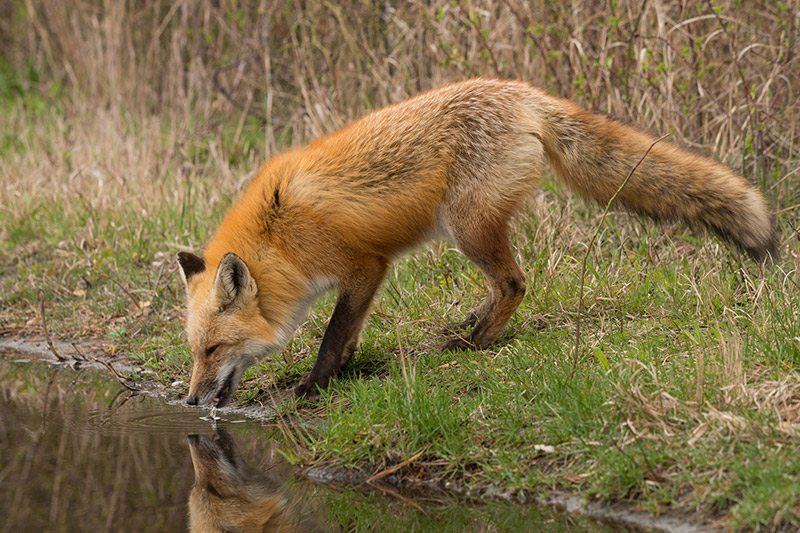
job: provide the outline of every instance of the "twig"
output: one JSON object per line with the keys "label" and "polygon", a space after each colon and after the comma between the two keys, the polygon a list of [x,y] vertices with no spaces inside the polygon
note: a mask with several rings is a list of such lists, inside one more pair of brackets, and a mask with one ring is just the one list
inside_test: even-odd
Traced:
{"label": "twig", "polygon": [[134,305],[135,310],[137,311],[141,310],[141,307],[132,293],[129,292],[120,282],[107,273],[103,272],[101,273],[105,276],[121,289],[130,299]]}
{"label": "twig", "polygon": [[739,61],[739,50],[736,46],[734,39],[720,15],[718,10],[715,10],[710,0],[705,0],[707,7],[714,15],[720,27],[728,39],[732,50],[732,57],[736,70],[741,82],[741,88],[748,106],[748,117],[750,125],[750,133],[752,138],[753,146],[754,165],[753,172],[753,182],[757,179],[759,156],[763,156],[763,141],[758,126],[759,112],[756,108],[756,105],[750,92],[750,88],[745,77],[744,70]]}
{"label": "twig", "polygon": [[380,485],[372,485],[377,489],[386,493],[414,507],[419,511],[428,516],[428,513],[418,504],[412,500],[403,496],[396,491],[384,486]]}
{"label": "twig", "polygon": [[250,59],[258,55],[258,51],[254,50],[246,57],[241,58],[235,61],[217,68],[212,76],[212,80],[215,87],[230,103],[239,109],[247,111],[249,115],[255,117],[263,122],[267,122],[267,117],[257,110],[251,108],[249,104],[246,106],[233,95],[233,93],[225,88],[220,80],[220,74],[231,69],[242,68],[244,63]]}
{"label": "twig", "polygon": [[389,475],[406,466],[414,461],[420,457],[428,448],[424,448],[413,456],[392,467],[388,469],[378,473],[369,478],[366,482],[368,483],[372,483]]}
{"label": "twig", "polygon": [[153,294],[152,299],[154,300],[158,297],[157,291],[165,268],[168,262],[164,261],[162,263],[157,276],[154,286],[152,290]]}
{"label": "twig", "polygon": [[[467,13],[467,21],[473,28],[477,34],[483,46],[487,53],[495,71],[495,75],[500,75],[502,70],[489,44],[484,30],[479,23],[477,14],[473,12],[472,13],[468,6],[466,9]],[[460,8],[465,9],[465,8],[460,1],[458,4]]]}
{"label": "twig", "polygon": [[573,377],[577,366],[580,340],[581,326],[581,319],[584,309],[584,297],[585,275],[588,257],[598,236],[600,230],[612,204],[622,190],[627,184],[635,172],[656,144],[669,136],[671,134],[666,134],[661,137],[653,141],[641,158],[631,170],[628,175],[607,203],[603,212],[600,220],[593,234],[583,259],[581,270],[579,292],[579,299],[576,323],[573,362],[570,379]]}
{"label": "twig", "polygon": [[[85,361],[89,360],[87,358],[81,351],[74,342],[70,339],[69,341],[76,353],[80,356],[81,360]],[[77,358],[73,356],[74,359],[78,360]]]}
{"label": "twig", "polygon": [[[643,0],[637,16],[627,42],[626,65],[627,66],[629,61],[634,58],[633,49],[633,42],[639,35],[638,31],[640,22],[646,7],[648,0]],[[629,93],[630,89],[630,76],[625,76],[625,102],[630,104],[630,97]]]}
{"label": "twig", "polygon": [[129,390],[135,392],[139,392],[140,389],[133,387],[129,385],[125,382],[125,378],[112,366],[112,364],[104,360],[96,358],[90,355],[86,356],[93,361],[101,364],[107,367],[120,384]]}
{"label": "twig", "polygon": [[40,290],[40,303],[41,321],[45,336],[47,345],[50,350],[57,359],[59,361],[66,361],[67,359],[60,354],[56,349],[50,338],[48,329],[47,325],[43,292],[44,291]]}
{"label": "twig", "polygon": [[[553,67],[552,62],[548,60],[548,53],[544,45],[539,37],[537,37],[536,32],[525,30],[523,34],[530,37],[532,41],[536,44],[543,62],[546,74],[558,85],[559,90],[562,89],[560,80],[557,72]],[[505,5],[517,20],[521,27],[526,28],[531,28],[531,16],[525,16],[517,10],[513,2],[509,0],[504,0]]]}

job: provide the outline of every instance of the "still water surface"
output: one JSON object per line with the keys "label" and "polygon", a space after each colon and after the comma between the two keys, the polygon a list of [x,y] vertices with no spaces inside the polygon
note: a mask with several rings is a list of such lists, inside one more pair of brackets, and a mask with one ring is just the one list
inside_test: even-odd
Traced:
{"label": "still water surface", "polygon": [[395,495],[368,488],[316,484],[294,474],[297,469],[282,458],[280,435],[269,423],[226,413],[215,427],[201,417],[207,412],[169,404],[161,399],[142,395],[132,396],[105,373],[97,370],[52,369],[40,362],[22,362],[0,353],[0,531],[324,531],[600,531],[620,530],[538,507],[497,502],[469,502],[455,497]]}

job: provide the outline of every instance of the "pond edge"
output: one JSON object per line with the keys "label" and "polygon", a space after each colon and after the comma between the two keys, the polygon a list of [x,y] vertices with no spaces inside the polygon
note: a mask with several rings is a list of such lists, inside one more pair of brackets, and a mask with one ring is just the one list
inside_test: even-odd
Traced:
{"label": "pond edge", "polygon": [[[437,492],[448,492],[452,494],[472,498],[485,497],[525,504],[534,504],[551,507],[559,511],[582,516],[605,523],[669,533],[713,533],[723,529],[702,523],[710,519],[698,513],[669,512],[656,516],[639,509],[633,503],[600,501],[585,502],[580,494],[554,490],[542,495],[527,491],[507,491],[497,487],[486,487],[478,491],[469,491],[422,482],[412,483],[397,475],[389,475],[377,483],[400,488]],[[53,354],[44,338],[13,336],[0,336],[0,355],[5,351],[13,351],[26,354],[49,364],[71,364],[78,360],[71,358],[61,362]],[[367,475],[357,470],[341,470],[328,468],[308,467],[298,473],[313,483],[370,486]],[[100,361],[113,362],[116,369],[125,372],[138,371],[124,356],[109,358],[100,350],[95,342],[85,340],[76,342],[80,349],[91,355],[96,361],[79,361],[81,366],[110,372]],[[183,405],[188,409],[202,409],[185,405],[181,398],[170,392],[164,386],[144,377],[138,384],[142,385],[141,393],[157,397],[173,405]],[[273,411],[266,407],[229,405],[219,411],[238,413],[250,418],[261,420],[271,418]],[[74,353],[73,344],[53,339],[53,344],[59,353]]]}

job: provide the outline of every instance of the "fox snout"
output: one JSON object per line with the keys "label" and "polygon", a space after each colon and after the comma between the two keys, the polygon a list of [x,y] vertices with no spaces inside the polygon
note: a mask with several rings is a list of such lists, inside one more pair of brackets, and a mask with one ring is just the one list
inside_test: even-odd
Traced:
{"label": "fox snout", "polygon": [[190,388],[189,394],[186,400],[187,404],[193,406],[210,404],[217,408],[225,406],[230,400],[237,386],[243,372],[237,365],[231,365],[230,369],[221,369],[216,376],[210,380],[202,381],[193,378]]}

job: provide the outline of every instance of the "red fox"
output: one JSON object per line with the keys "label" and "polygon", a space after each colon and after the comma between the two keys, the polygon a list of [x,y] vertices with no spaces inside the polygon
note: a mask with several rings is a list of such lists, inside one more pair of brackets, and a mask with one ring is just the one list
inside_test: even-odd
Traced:
{"label": "red fox", "polygon": [[[545,158],[568,188],[606,204],[653,142],[649,135],[601,115],[590,113],[572,102],[552,97],[524,82],[474,79],[442,87],[370,113],[336,132],[271,159],[254,178],[241,199],[231,209],[201,257],[181,251],[177,256],[188,294],[187,336],[195,360],[187,403],[228,403],[244,371],[256,360],[283,349],[315,299],[324,292],[337,287],[338,298],[312,370],[294,389],[300,395],[316,393],[347,363],[356,349],[365,317],[392,260],[432,237],[448,238],[482,270],[490,288],[488,296],[460,325],[473,328],[467,336],[450,340],[444,348],[484,349],[494,341],[524,296],[526,278],[514,259],[510,243],[511,221],[527,203],[542,177]],[[654,146],[616,198],[623,206],[658,220],[679,219],[700,223],[734,242],[758,261],[768,261],[776,252],[777,234],[763,195],[730,168],[662,141]]]}
{"label": "red fox", "polygon": [[189,435],[188,439],[195,478],[188,502],[190,529],[191,533],[256,532],[295,533],[320,530],[314,520],[313,515],[305,511],[302,499],[287,488],[280,478],[274,476],[276,464],[271,464],[269,472],[265,473],[250,466],[241,455],[232,436],[222,429],[215,430],[213,436]]}

